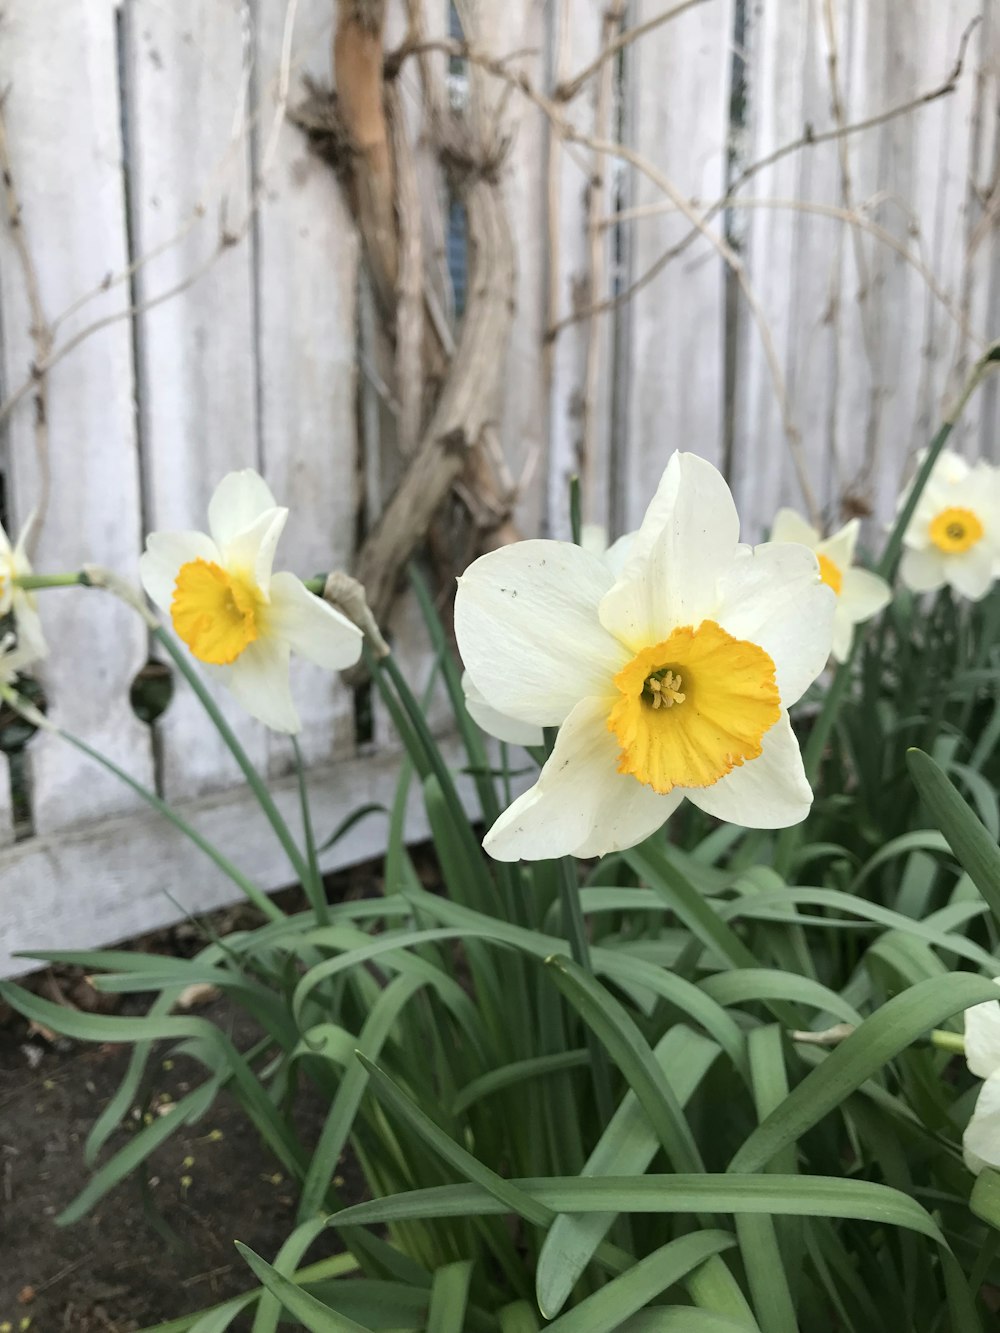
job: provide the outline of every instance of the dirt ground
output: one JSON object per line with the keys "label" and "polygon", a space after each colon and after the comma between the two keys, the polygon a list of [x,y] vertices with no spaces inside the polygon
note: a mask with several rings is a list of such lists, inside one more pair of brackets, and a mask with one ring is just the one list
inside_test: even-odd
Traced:
{"label": "dirt ground", "polygon": [[[47,1040],[14,1014],[0,1023],[0,1333],[125,1333],[211,1305],[256,1285],[231,1244],[235,1238],[271,1259],[294,1225],[295,1192],[238,1108],[222,1096],[201,1123],[180,1130],[150,1158],[142,1180],[137,1172],[104,1198],[84,1220],[64,1229],[53,1220],[90,1179],[82,1152],[89,1129],[120,1083],[131,1048]],[[150,1065],[152,1099],[180,1097],[204,1075],[192,1060],[165,1060],[166,1048]],[[197,1010],[224,1028],[242,1050],[259,1035],[244,1015],[220,998]],[[304,1142],[314,1143],[327,1108],[310,1087],[301,1096],[297,1122]],[[136,945],[157,952],[189,952],[194,943],[182,928]],[[361,1199],[365,1187],[355,1167],[344,1162],[345,1196]],[[332,1235],[324,1251],[320,1240],[306,1258],[310,1262],[338,1248]],[[79,976],[56,975],[61,991],[72,993]],[[118,1012],[142,1012],[142,1005],[127,997]],[[110,1146],[125,1143],[125,1131]]]}

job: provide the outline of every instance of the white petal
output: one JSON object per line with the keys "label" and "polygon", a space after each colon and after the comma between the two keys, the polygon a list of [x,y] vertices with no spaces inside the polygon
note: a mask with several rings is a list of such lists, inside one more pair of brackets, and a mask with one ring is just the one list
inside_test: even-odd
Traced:
{"label": "white petal", "polygon": [[972,600],[977,601],[986,595],[992,585],[994,576],[994,552],[986,542],[982,541],[966,552],[945,558],[944,563],[945,576],[949,584],[961,595]]}
{"label": "white petal", "polygon": [[4,526],[0,523],[0,560],[4,560],[12,555],[12,546]]}
{"label": "white petal", "polygon": [[327,602],[312,594],[294,574],[282,572],[272,576],[270,582],[270,602],[262,613],[264,635],[277,637],[287,643],[293,652],[329,670],[343,670],[357,662],[361,655],[363,635],[356,625]]}
{"label": "white petal", "polygon": [[608,549],[607,531],[603,525],[595,523],[582,524],[580,545],[584,550],[596,556],[603,557]]}
{"label": "white petal", "polygon": [[843,613],[852,624],[863,623],[881,611],[891,600],[892,592],[886,581],[870,571],[858,568],[852,568],[845,571],[838,603],[838,612]]}
{"label": "white petal", "polygon": [[258,639],[249,645],[230,666],[216,669],[233,695],[246,711],[272,729],[281,732],[296,733],[300,728],[300,721],[291,696],[289,677],[289,649],[287,643],[274,639]]}
{"label": "white petal", "polygon": [[264,512],[278,507],[271,491],[259,474],[251,468],[228,473],[218,484],[208,506],[209,531],[219,547],[224,549],[242,532],[253,525]]}
{"label": "white petal", "polygon": [[18,650],[26,653],[31,661],[47,655],[48,649],[42,628],[41,620],[37,610],[35,597],[22,590],[16,590],[13,599],[13,607],[17,632]]}
{"label": "white petal", "polygon": [[782,707],[793,704],[824,668],[831,653],[836,597],[820,580],[817,557],[805,547],[790,543],[771,543],[744,549],[720,581],[720,607],[716,619],[734,637],[760,645],[774,660]]}
{"label": "white petal", "polygon": [[710,787],[701,789],[685,789],[682,794],[707,813],[723,821],[748,828],[783,828],[800,822],[808,814],[813,797],[804,769],[798,743],[786,712],[763,737],[761,756],[737,767]]}
{"label": "white petal", "polygon": [[544,744],[544,733],[541,727],[505,716],[489,705],[476,687],[469,674],[466,670],[462,675],[462,684],[467,711],[479,727],[490,736],[507,743],[525,746],[534,746]]}
{"label": "white petal", "polygon": [[455,605],[455,631],[462,660],[480,692],[502,714],[541,726],[561,724],[582,697],[614,693],[612,678],[630,656],[599,624],[597,606],[613,578],[603,561],[570,543],[529,539],[492,551],[477,559],[459,579]]}
{"label": "white petal", "polygon": [[854,625],[839,603],[834,618],[832,649],[832,654],[838,663],[845,663],[850,655],[854,633]]}
{"label": "white petal", "polygon": [[815,548],[818,554],[823,554],[835,564],[840,571],[846,572],[853,562],[860,529],[860,521],[856,518],[851,520],[836,533],[819,543]]}
{"label": "white petal", "polygon": [[771,529],[769,541],[774,542],[794,542],[814,549],[820,541],[820,533],[795,511],[789,508],[781,508],[775,516]]}
{"label": "white petal", "polygon": [[32,566],[28,554],[28,549],[32,544],[38,523],[38,509],[33,509],[29,514],[22,527],[12,554],[13,563],[15,571],[18,575],[29,575],[32,571]]}
{"label": "white petal", "polygon": [[222,561],[227,570],[241,573],[252,581],[266,597],[269,593],[273,561],[277,545],[288,517],[288,510],[284,508],[272,508],[263,512],[250,526],[236,534],[226,545],[221,547]]}
{"label": "white petal", "polygon": [[619,745],[607,727],[607,704],[588,698],[577,705],[560,730],[554,748],[535,785],[515,801],[490,829],[483,846],[493,858],[505,861],[550,859],[564,855],[596,856],[635,845],[660,827],[678,805],[682,796],[676,792],[662,797],[630,776],[617,773]]}
{"label": "white petal", "polygon": [[900,577],[907,587],[917,593],[921,593],[936,590],[945,584],[944,560],[941,554],[935,549],[927,547],[923,549],[912,548],[904,550],[899,568]]}
{"label": "white petal", "polygon": [[695,625],[712,616],[717,602],[717,582],[732,561],[738,546],[739,522],[732,496],[723,477],[712,465],[692,454],[674,453],[633,542],[630,556],[617,582],[600,604],[601,623],[634,652],[663,640],[678,626]]}
{"label": "white petal", "polygon": [[605,563],[616,578],[620,575],[633,552],[637,531],[621,535],[605,552],[603,558]]}
{"label": "white petal", "polygon": [[966,1059],[969,1069],[975,1076],[985,1079],[1000,1071],[1000,1002],[990,1001],[968,1008],[964,1013]]}
{"label": "white petal", "polygon": [[985,1082],[980,1092],[970,1121],[963,1138],[964,1159],[969,1169],[977,1175],[985,1167],[1000,1169],[1000,1076],[993,1076]]}
{"label": "white petal", "polygon": [[176,532],[159,532],[148,534],[146,541],[146,549],[139,561],[140,580],[149,597],[164,612],[169,614],[178,572],[184,564],[199,559],[215,563],[221,563],[221,555],[216,545],[207,534],[191,531]]}

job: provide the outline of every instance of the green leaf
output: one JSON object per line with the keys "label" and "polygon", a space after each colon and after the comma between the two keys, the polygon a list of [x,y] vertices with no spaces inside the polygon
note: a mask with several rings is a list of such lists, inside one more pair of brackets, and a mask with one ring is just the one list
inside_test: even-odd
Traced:
{"label": "green leaf", "polygon": [[431,1291],[430,1306],[427,1319],[426,1333],[463,1333],[473,1264],[469,1261],[459,1261],[440,1268],[435,1272]]}
{"label": "green leaf", "polygon": [[676,1096],[640,1030],[619,1001],[581,967],[567,958],[553,957],[547,960],[559,988],[600,1041],[619,1068],[644,1109],[670,1162],[679,1169],[693,1171],[703,1169],[700,1153]]}
{"label": "green leaf", "polygon": [[995,1229],[1000,1231],[1000,1173],[985,1168],[976,1179],[970,1199],[970,1207],[973,1213]]}
{"label": "green leaf", "polygon": [[988,905],[995,921],[1000,925],[1000,849],[952,783],[935,761],[922,751],[911,749],[907,754],[907,761],[911,775],[927,807],[961,865],[968,874]]}
{"label": "green leaf", "polygon": [[371,1329],[331,1310],[314,1297],[297,1286],[246,1246],[237,1241],[235,1247],[263,1286],[267,1288],[288,1312],[297,1318],[310,1333],[372,1333]]}
{"label": "green leaf", "polygon": [[[576,1177],[518,1178],[505,1182],[516,1194],[530,1197],[536,1211],[562,1212],[689,1213],[707,1212],[727,1215],[762,1214],[851,1218],[910,1229],[944,1246],[944,1238],[931,1216],[914,1200],[890,1187],[861,1180],[837,1177],[723,1173],[660,1175],[587,1179]],[[417,1219],[500,1215],[512,1211],[496,1194],[475,1183],[421,1189],[351,1206],[329,1218],[333,1226],[377,1225]]]}
{"label": "green leaf", "polygon": [[729,1232],[708,1230],[688,1235],[662,1246],[642,1259],[633,1267],[584,1300],[571,1311],[554,1321],[548,1328],[559,1333],[617,1333],[623,1318],[634,1314],[709,1258],[735,1245],[735,1238]]}
{"label": "green leaf", "polygon": [[[549,1319],[557,1316],[615,1218],[614,1212],[582,1215],[560,1214],[551,1225],[540,1252],[536,1270],[536,1299],[542,1314]],[[627,1092],[580,1173],[582,1177],[641,1175],[651,1163],[660,1142],[634,1091]],[[670,1030],[658,1043],[652,1055],[671,1084],[679,1104],[684,1107],[719,1054],[719,1046],[681,1025]]]}
{"label": "green leaf", "polygon": [[961,973],[921,981],[889,1001],[826,1057],[754,1131],[733,1158],[729,1168],[735,1172],[760,1171],[783,1148],[796,1141],[870,1077],[922,1035],[970,1006],[996,997],[996,984],[982,977]]}

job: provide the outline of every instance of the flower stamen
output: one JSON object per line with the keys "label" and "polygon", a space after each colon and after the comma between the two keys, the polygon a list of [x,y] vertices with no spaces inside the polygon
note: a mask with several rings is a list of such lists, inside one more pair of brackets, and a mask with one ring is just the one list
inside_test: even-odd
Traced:
{"label": "flower stamen", "polygon": [[951,506],[937,513],[931,522],[929,533],[931,541],[943,554],[959,554],[968,550],[979,542],[984,534],[983,524],[976,513],[966,508]]}
{"label": "flower stamen", "polygon": [[667,667],[647,677],[644,686],[643,697],[647,697],[653,708],[669,708],[676,704],[685,703],[686,695],[681,692],[682,679],[679,673],[675,673]]}

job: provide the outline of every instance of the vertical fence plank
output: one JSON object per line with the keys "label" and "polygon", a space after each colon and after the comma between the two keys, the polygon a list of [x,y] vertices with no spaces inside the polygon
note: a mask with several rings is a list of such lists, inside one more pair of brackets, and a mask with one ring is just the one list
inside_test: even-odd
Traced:
{"label": "vertical fence plank", "polygon": [[[677,448],[690,450],[721,466],[723,459],[723,420],[726,284],[726,264],[707,238],[699,236],[631,299],[629,307],[627,454],[621,484],[624,528],[637,526],[669,455]],[[733,17],[731,0],[710,0],[657,27],[636,42],[628,57],[631,111],[628,137],[631,148],[664,175],[698,213],[725,191]],[[657,209],[631,223],[631,282],[639,278],[691,231],[692,224],[647,176],[634,173],[634,205],[639,209]],[[658,0],[643,0],[635,6],[634,22],[642,24],[664,11]],[[709,223],[713,235],[722,236],[722,215]]]}
{"label": "vertical fence plank", "polygon": [[[356,303],[358,240],[333,171],[312,152],[303,133],[287,121],[285,109],[301,100],[306,75],[321,83],[329,80],[333,12],[327,0],[308,0],[298,5],[294,33],[285,29],[293,12],[280,5],[261,5],[258,19],[255,98],[261,112],[254,137],[254,171],[261,199],[256,228],[257,335],[263,472],[277,498],[292,510],[281,548],[281,565],[307,577],[317,572],[348,567],[352,556],[358,503],[356,428]],[[322,761],[353,749],[352,696],[336,676],[308,663],[294,662],[293,687],[303,727],[300,743],[306,762]],[[269,738],[269,767],[273,773],[288,769],[292,756],[288,739],[274,735]]]}
{"label": "vertical fence plank", "polygon": [[[548,529],[553,537],[569,537],[569,478],[580,474],[585,520],[609,526],[611,520],[606,471],[609,448],[607,387],[610,381],[610,324],[606,316],[580,317],[585,310],[608,291],[594,292],[589,224],[595,170],[607,180],[611,165],[606,158],[597,163],[592,149],[549,135],[548,186],[549,216],[548,325],[557,332],[547,354],[549,361]],[[590,0],[572,5],[563,0],[552,11],[549,61],[554,89],[567,83],[593,63],[600,51],[605,4]],[[595,136],[599,78],[589,78],[578,94],[559,108],[567,121],[583,134]],[[588,348],[596,363],[598,393],[588,395]],[[602,218],[607,212],[607,188],[594,204]],[[608,232],[600,242],[607,272]]]}
{"label": "vertical fence plank", "polygon": [[[839,420],[835,489],[854,489],[880,520],[890,516],[908,454],[928,444],[953,383],[954,348],[966,345],[966,335],[956,335],[955,316],[960,306],[974,73],[969,66],[956,92],[886,121],[847,146],[855,202],[897,247],[873,235],[858,235],[852,275],[862,292],[856,329],[842,328],[847,412]],[[851,122],[904,103],[945,82],[954,64],[962,31],[979,9],[978,0],[919,1],[904,14],[886,0],[876,4],[851,6],[853,56],[847,82],[845,117]],[[923,273],[900,253],[901,248],[920,262]]]}
{"label": "vertical fence plank", "polygon": [[[259,466],[248,166],[251,127],[248,92],[252,55],[249,10],[237,0],[128,0],[126,64],[133,243],[143,262],[137,271],[140,418],[145,472],[147,525],[151,530],[204,528],[207,502],[218,480],[231,469]],[[225,785],[236,778],[237,769],[182,681],[161,723],[164,794],[177,797]],[[245,715],[222,688],[217,690],[222,708],[256,763],[265,762],[265,728]]]}
{"label": "vertical fence plank", "polygon": [[[831,356],[830,324],[840,311],[842,225],[798,210],[792,204],[804,188],[820,203],[835,203],[837,192],[836,147],[825,145],[791,153],[753,173],[738,194],[732,224],[750,285],[760,305],[760,320],[755,319],[742,290],[736,295],[736,362],[731,478],[747,538],[760,540],[781,503],[806,511],[805,497],[795,469],[787,423],[800,435],[811,491],[819,494],[819,473],[824,466],[837,367]],[[756,7],[748,13],[746,83],[746,125],[733,166],[734,178],[801,136],[807,123],[821,132],[830,127],[829,95],[820,17],[821,0],[795,0],[780,13],[776,6]],[[765,339],[770,339],[775,365],[770,362]]]}
{"label": "vertical fence plank", "polygon": [[[498,438],[507,472],[518,489],[515,519],[524,536],[538,536],[545,521],[545,482],[548,432],[547,395],[543,350],[545,339],[545,287],[547,279],[547,232],[546,161],[552,139],[546,117],[523,93],[494,78],[490,86],[510,143],[503,164],[504,196],[515,247],[516,263],[516,312],[507,355]],[[509,0],[503,5],[479,4],[479,44],[497,58],[504,59],[512,75],[524,75],[534,89],[544,89],[547,31],[543,0]]]}
{"label": "vertical fence plank", "polygon": [[[44,498],[46,472],[51,471],[48,501],[34,554],[37,570],[72,570],[88,560],[133,574],[139,543],[139,491],[132,403],[133,383],[128,318],[109,319],[129,304],[121,285],[103,285],[126,267],[126,256],[114,5],[100,0],[69,24],[58,0],[16,0],[4,7],[0,73],[13,176],[20,201],[22,234],[35,262],[42,306],[50,324],[79,300],[80,307],[60,321],[56,345],[64,345],[97,321],[110,321],[84,338],[47,376],[48,463],[40,456],[33,395],[19,402],[6,425],[11,525],[15,530]],[[128,686],[145,657],[145,629],[136,615],[110,597],[73,590],[43,594],[41,608],[52,654],[40,669],[51,717],[148,783],[152,778],[152,757],[148,731],[131,712]],[[136,806],[134,794],[56,737],[37,734],[29,746],[34,826],[40,833]],[[37,355],[23,270],[5,221],[0,227],[0,288],[2,292],[3,380],[11,392],[20,385]]]}
{"label": "vertical fence plank", "polygon": [[14,839],[14,817],[11,787],[11,772],[7,754],[0,754],[0,848],[9,845]]}
{"label": "vertical fence plank", "polygon": [[[1000,218],[994,205],[1000,170],[1000,15],[992,0],[979,0],[981,24],[971,33],[967,62],[968,98],[967,127],[969,150],[963,244],[963,267],[959,309],[972,330],[990,341],[1000,336],[998,297],[1000,290]],[[1000,461],[1000,396],[996,376],[992,374],[968,406],[956,433],[969,455]],[[980,351],[966,329],[957,330],[953,388],[963,381]]]}

